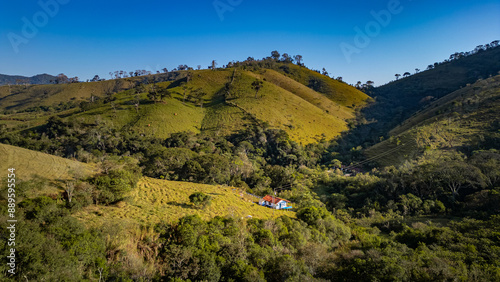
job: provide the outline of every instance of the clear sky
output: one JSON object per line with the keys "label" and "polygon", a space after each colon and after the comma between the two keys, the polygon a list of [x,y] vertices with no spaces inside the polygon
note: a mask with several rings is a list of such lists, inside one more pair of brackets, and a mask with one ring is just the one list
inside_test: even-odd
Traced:
{"label": "clear sky", "polygon": [[42,73],[57,74],[61,72],[84,80],[92,78],[96,74],[109,79],[109,71],[145,69],[155,72],[165,67],[171,69],[181,64],[206,68],[214,58],[220,66],[234,60],[244,60],[248,57],[263,58],[275,50],[293,55],[300,54],[308,67],[315,69],[326,68],[331,75],[341,76],[349,83],[372,80],[379,85],[394,79],[394,73],[414,72],[415,68],[425,69],[427,65],[448,58],[452,52],[473,50],[475,46],[500,39],[500,0],[448,0],[316,1],[206,0],[156,1],[41,0],[37,1],[0,1],[0,73],[31,76]]}

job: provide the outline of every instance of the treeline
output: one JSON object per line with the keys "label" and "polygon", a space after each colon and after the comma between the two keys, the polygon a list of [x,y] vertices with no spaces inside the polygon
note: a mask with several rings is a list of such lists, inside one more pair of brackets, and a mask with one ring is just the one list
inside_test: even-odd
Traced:
{"label": "treeline", "polygon": [[[400,210],[404,215],[436,214],[464,214],[466,210],[480,211],[493,215],[497,210],[486,202],[478,200],[500,187],[500,154],[494,142],[483,141],[481,147],[494,149],[469,151],[467,155],[461,153],[447,154],[440,158],[427,157],[398,168],[391,167],[354,177],[344,177],[341,172],[332,168],[362,157],[360,150],[353,148],[342,156],[336,151],[339,147],[335,141],[328,141],[302,146],[291,140],[283,130],[254,126],[226,137],[181,132],[173,134],[167,139],[152,138],[125,131],[118,131],[103,123],[84,124],[75,120],[66,121],[54,116],[46,125],[35,130],[22,133],[10,133],[0,138],[1,142],[85,162],[99,163],[106,168],[114,159],[126,157],[137,162],[129,171],[155,178],[213,184],[224,184],[243,188],[252,193],[260,195],[271,193],[273,188],[282,188],[292,200],[300,197],[291,193],[292,188],[320,189],[329,209],[350,208],[353,215],[361,211],[366,215],[370,209],[383,212]],[[471,206],[473,202],[482,206]]]}
{"label": "treeline", "polygon": [[290,140],[285,131],[270,128],[254,127],[226,137],[196,135],[190,132],[176,133],[164,140],[148,137],[125,131],[118,131],[103,123],[93,123],[87,124],[74,120],[64,120],[53,116],[44,126],[21,133],[6,134],[0,138],[1,142],[80,161],[97,163],[110,156],[131,156],[138,160],[144,175],[163,179],[188,181],[213,184],[225,184],[255,189],[254,193],[268,193],[270,188],[290,184],[293,180],[293,172],[300,166],[315,167],[322,157],[321,144],[305,148]]}

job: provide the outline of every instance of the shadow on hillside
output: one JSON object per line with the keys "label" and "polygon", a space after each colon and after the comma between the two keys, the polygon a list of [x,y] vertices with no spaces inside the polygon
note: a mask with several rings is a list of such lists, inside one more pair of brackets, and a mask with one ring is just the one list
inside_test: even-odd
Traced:
{"label": "shadow on hillside", "polygon": [[166,203],[169,205],[185,208],[191,209],[195,209],[192,205],[185,203],[179,203],[177,202],[171,201]]}

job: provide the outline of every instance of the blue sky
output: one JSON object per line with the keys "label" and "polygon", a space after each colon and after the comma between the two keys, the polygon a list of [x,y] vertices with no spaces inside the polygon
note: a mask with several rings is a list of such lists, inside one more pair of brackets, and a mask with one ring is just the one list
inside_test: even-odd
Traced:
{"label": "blue sky", "polygon": [[[92,78],[96,74],[108,79],[110,71],[144,69],[154,71],[167,67],[171,69],[181,64],[206,68],[214,58],[221,66],[232,60],[244,60],[249,56],[260,58],[268,56],[275,50],[293,55],[302,54],[306,65],[314,69],[326,68],[330,74],[343,77],[349,83],[372,80],[379,85],[392,80],[395,73],[413,72],[415,68],[424,69],[429,64],[446,59],[453,52],[471,50],[477,45],[500,39],[500,0],[461,1],[398,0],[370,1],[271,1],[251,0],[113,1],[42,0],[21,2],[1,1],[0,6],[0,73],[31,76],[41,73],[57,74],[61,72],[84,80]],[[370,42],[356,40],[360,29]],[[373,13],[387,15],[380,24],[374,17]],[[32,24],[37,30],[28,29]]]}

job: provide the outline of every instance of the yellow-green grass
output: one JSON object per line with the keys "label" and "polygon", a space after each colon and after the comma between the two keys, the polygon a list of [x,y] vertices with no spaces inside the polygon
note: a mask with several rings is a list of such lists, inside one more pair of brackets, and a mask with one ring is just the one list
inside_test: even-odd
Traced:
{"label": "yellow-green grass", "polygon": [[289,135],[292,140],[304,144],[312,143],[317,141],[322,138],[330,139],[335,137],[345,130],[347,130],[347,126],[345,121],[337,118],[296,95],[271,83],[265,82],[255,98],[255,91],[245,91],[244,87],[250,85],[256,79],[250,75],[243,74],[234,88],[239,91],[239,97],[231,101],[256,118],[269,123],[273,127],[279,128],[285,130]]}
{"label": "yellow-green grass", "polygon": [[369,96],[353,87],[349,85],[328,77],[309,69],[293,64],[286,64],[289,66],[291,74],[287,76],[305,85],[309,85],[309,82],[312,77],[322,81],[325,87],[323,92],[330,100],[341,105],[355,108],[364,106]]}
{"label": "yellow-green grass", "polygon": [[175,99],[166,99],[164,103],[151,104],[142,106],[140,118],[134,124],[131,128],[137,133],[149,135],[160,138],[168,138],[172,133],[184,131],[191,131],[196,133],[200,132],[201,125],[205,114],[205,109],[189,104],[184,104],[180,101]]}
{"label": "yellow-green grass", "polygon": [[[344,107],[336,104],[325,98],[320,94],[310,90],[309,95],[303,88],[299,91],[301,95],[311,100],[315,97],[325,102],[328,106],[319,107],[290,92],[271,83],[266,82],[258,94],[259,98],[255,99],[255,92],[251,85],[257,76],[253,73],[242,71],[237,71],[231,92],[232,99],[226,104],[221,92],[226,82],[230,81],[233,71],[227,71],[207,71],[193,72],[191,80],[187,85],[190,89],[202,88],[205,93],[203,108],[188,101],[182,103],[183,90],[181,86],[171,87],[172,97],[155,104],[148,102],[140,105],[138,115],[130,101],[130,95],[120,94],[115,102],[117,109],[116,113],[107,105],[83,114],[91,119],[96,115],[100,115],[110,121],[113,125],[121,127],[128,125],[136,132],[161,138],[166,138],[172,133],[181,131],[204,132],[208,131],[222,135],[230,134],[254,122],[255,118],[268,123],[273,127],[287,131],[293,140],[305,144],[315,142],[323,137],[328,139],[336,137],[339,133],[347,129],[345,118],[353,117]],[[275,77],[282,77],[282,82],[293,84],[300,89],[302,85],[275,72]],[[143,92],[140,97],[146,101],[146,96]],[[328,107],[331,111],[325,112],[324,107]]]}
{"label": "yellow-green grass", "polygon": [[96,168],[91,165],[43,153],[5,144],[0,144],[0,155],[2,159],[0,163],[0,170],[6,174],[8,168],[15,168],[17,177],[24,179],[41,176],[48,179],[61,180],[70,179],[76,174],[83,176],[91,175],[95,172]]}
{"label": "yellow-green grass", "polygon": [[329,99],[327,97],[300,83],[273,70],[266,70],[259,76],[267,81],[292,93],[314,105],[319,108],[324,110],[328,113],[340,119],[349,119],[354,117],[353,113],[353,109],[346,107],[336,103]]}
{"label": "yellow-green grass", "polygon": [[[225,70],[216,70],[218,71],[207,70],[191,71],[191,78],[187,86],[194,90],[200,88],[207,94],[204,98],[207,99],[212,99],[214,95],[224,88],[226,83],[230,81],[233,71],[234,70],[230,69]],[[182,87],[176,87],[171,89],[179,93],[183,93]]]}
{"label": "yellow-green grass", "polygon": [[[247,218],[249,216],[256,218],[269,218],[284,215],[295,217],[294,211],[275,210],[260,206],[256,203],[258,199],[246,195],[237,188],[221,186],[162,180],[144,177],[140,181],[135,189],[127,195],[125,200],[117,203],[113,206],[89,206],[74,215],[89,225],[101,225],[107,222],[113,222],[137,223],[143,225],[153,225],[160,222],[172,223],[187,215],[197,214],[202,218],[207,220],[217,216],[231,216]],[[211,204],[204,208],[197,208],[190,203],[188,196],[195,192],[202,192],[212,197]]]}
{"label": "yellow-green grass", "polygon": [[96,82],[64,84],[34,85],[26,87],[18,85],[12,86],[4,86],[0,87],[1,108],[4,109],[8,108],[18,110],[39,106],[52,106],[61,103],[69,102],[71,99],[78,100],[88,100],[92,95],[97,96],[103,96],[107,93],[113,93],[122,90],[131,88],[135,84],[129,80],[124,79],[112,80]]}
{"label": "yellow-green grass", "polygon": [[[353,109],[336,103],[335,99],[344,99],[340,96],[334,99],[327,95],[318,93],[294,80],[272,70],[267,70],[256,73],[240,69],[190,71],[190,80],[184,87],[185,77],[173,82],[161,82],[157,86],[169,88],[172,96],[157,104],[150,101],[145,93],[140,93],[140,104],[137,112],[135,106],[136,95],[132,88],[137,78],[96,82],[59,85],[42,85],[30,86],[22,93],[7,97],[0,102],[4,108],[17,103],[8,99],[18,99],[16,109],[40,105],[55,105],[60,102],[89,100],[91,95],[100,96],[118,89],[126,90],[113,95],[114,101],[83,112],[79,108],[57,113],[52,112],[42,113],[15,113],[0,117],[0,124],[5,124],[10,128],[24,129],[44,124],[50,116],[58,115],[70,118],[76,118],[87,123],[101,122],[116,129],[131,129],[138,133],[159,138],[166,138],[175,132],[185,131],[200,132],[209,132],[219,135],[227,135],[242,129],[258,120],[266,122],[272,127],[286,130],[293,140],[303,144],[311,143],[323,138],[330,139],[339,135],[342,131],[347,130],[346,119],[353,118]],[[339,93],[349,92],[357,106],[363,104],[361,96],[365,95],[351,87],[322,75],[296,66],[300,74],[321,77],[329,87],[339,87]],[[188,93],[199,88],[204,92],[203,107],[188,100],[184,101],[184,92]],[[258,77],[266,80],[256,99],[252,83]],[[226,84],[232,80],[234,74],[234,80],[228,97],[225,88]],[[0,91],[6,92],[4,86]]]}
{"label": "yellow-green grass", "polygon": [[209,132],[219,136],[219,135],[223,136],[228,135],[244,128],[254,122],[249,115],[242,110],[236,107],[229,106],[224,103],[219,103],[206,108],[206,114],[203,120],[202,127],[202,132]]}
{"label": "yellow-green grass", "polygon": [[22,148],[4,144],[0,144],[0,173],[1,171],[0,180],[8,176],[8,169],[13,168],[16,178],[16,182],[33,180],[38,181],[47,181],[47,185],[44,189],[40,189],[26,192],[28,196],[35,196],[41,194],[58,194],[62,192],[61,186],[65,180],[70,180],[76,177],[84,177],[89,176],[97,172],[97,168],[93,165],[83,163],[51,155]]}

